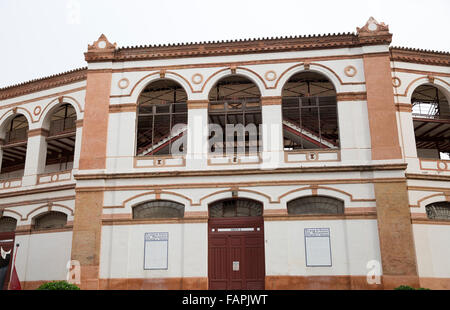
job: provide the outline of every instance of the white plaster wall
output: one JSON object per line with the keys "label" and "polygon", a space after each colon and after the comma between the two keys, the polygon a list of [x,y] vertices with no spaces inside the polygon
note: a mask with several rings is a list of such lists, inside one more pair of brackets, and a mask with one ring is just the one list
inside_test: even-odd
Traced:
{"label": "white plaster wall", "polygon": [[[151,224],[103,226],[102,233],[100,262],[100,278],[159,278],[182,277],[207,277],[207,223],[186,223],[184,224]],[[144,270],[144,235],[148,232],[169,232],[168,265],[168,270]]]}
{"label": "white plaster wall", "polygon": [[399,131],[400,143],[403,150],[404,157],[409,158],[416,158],[418,154],[416,149],[414,129],[412,118],[412,113],[408,112],[397,112],[397,116]]}
{"label": "white plaster wall", "polygon": [[[104,194],[104,206],[113,207],[104,209],[103,214],[131,214],[131,207],[141,202],[157,199],[152,187],[156,187],[163,189],[160,195],[161,199],[173,200],[186,205],[186,211],[206,211],[210,202],[231,197],[230,185],[219,185],[227,182],[239,184],[238,196],[263,202],[266,209],[285,209],[287,202],[295,198],[307,196],[313,194],[308,184],[300,184],[284,185],[280,183],[288,181],[295,182],[299,180],[298,174],[287,174],[283,175],[271,174],[258,176],[242,175],[238,179],[234,176],[221,176],[220,179],[214,176],[170,178],[145,178],[108,181],[106,185],[121,186],[148,186],[148,189],[124,190],[119,191],[113,190],[106,190]],[[332,173],[314,174],[306,173],[302,175],[302,181],[309,180],[313,183],[319,180],[333,179],[337,177],[342,178],[342,184],[320,184],[317,190],[317,194],[344,200],[346,208],[376,207],[373,184],[364,182],[360,184],[345,184],[345,179],[367,179],[379,177],[397,177],[393,175],[379,175],[368,172],[363,173],[357,172],[355,173],[345,173],[336,174]],[[251,186],[261,182],[270,182],[265,186]],[[190,189],[182,184],[195,184],[199,184]],[[247,183],[251,185],[242,187],[242,183]],[[171,185],[168,189],[164,189],[165,185]]]}
{"label": "white plaster wall", "polygon": [[450,278],[450,225],[441,225],[413,224],[413,230],[419,277],[425,277]]}
{"label": "white plaster wall", "polygon": [[124,112],[120,113],[109,113],[108,128],[107,153],[107,169],[113,172],[122,170],[129,171],[133,168],[133,159],[135,154],[136,128],[136,113],[130,112]]}
{"label": "white plaster wall", "polygon": [[[293,275],[302,276],[325,275],[366,275],[368,272],[367,263],[373,259],[381,263],[377,224],[377,220],[331,220],[311,221],[265,221],[265,244],[266,266],[266,275]],[[304,228],[330,228],[332,263],[332,267],[306,267],[305,253],[304,232]]]}
{"label": "white plaster wall", "polygon": [[[376,220],[328,220],[324,221],[265,221],[265,245],[266,275],[366,275],[368,271],[367,263],[372,260],[381,261]],[[151,278],[174,277],[207,277],[207,223],[202,224],[156,224],[103,226],[102,231],[101,260],[100,274],[101,278]],[[330,227],[333,267],[306,267],[303,228],[316,228],[319,227]],[[169,270],[144,270],[144,236],[145,232],[169,232]]]}
{"label": "white plaster wall", "polygon": [[186,168],[190,170],[205,169],[208,151],[208,137],[209,133],[207,125],[208,125],[208,109],[188,109],[187,137],[186,158]]}
{"label": "white plaster wall", "polygon": [[338,115],[341,155],[341,161],[349,163],[368,163],[371,159],[371,147],[370,130],[368,120],[367,101],[350,101],[346,102],[342,101],[338,103]]}
{"label": "white plaster wall", "polygon": [[[209,90],[220,76],[224,74],[230,74],[229,70],[224,70],[227,72],[220,73],[210,80],[207,79],[217,72],[228,68],[233,62],[283,60],[287,62],[268,64],[262,63],[240,66],[252,71],[237,69],[237,74],[245,74],[253,79],[260,87],[263,83],[257,75],[263,77],[268,70],[274,70],[279,78],[285,70],[295,65],[299,65],[304,59],[311,58],[334,56],[352,56],[364,53],[361,48],[343,48],[339,49],[329,49],[310,51],[303,51],[272,53],[204,57],[134,61],[118,63],[89,64],[89,69],[97,69],[109,67],[116,69],[128,69],[127,71],[113,74],[111,94],[115,96],[120,95],[128,95],[137,83],[148,83],[147,80],[157,79],[160,75],[148,76],[152,73],[158,73],[160,66],[195,65],[199,68],[167,69],[167,77],[176,79],[186,87],[189,99],[207,99]],[[318,66],[313,65],[316,63],[327,66],[337,74],[344,83],[351,82],[364,82],[363,62],[361,58],[350,58],[338,60],[320,60],[312,61],[311,70],[323,70]],[[276,81],[268,81],[264,81],[268,88],[261,89],[261,96],[270,96],[279,95],[284,83],[280,83],[274,88]],[[135,102],[140,89],[140,85],[129,98],[125,97],[112,98],[112,103],[122,103]],[[339,92],[356,91],[365,91],[364,85],[350,85],[335,85]],[[344,68],[352,64],[357,70],[355,77],[349,77],[344,74]],[[197,85],[191,82],[192,76],[197,73],[203,74],[203,81]],[[127,88],[121,89],[118,85],[118,80],[126,78],[131,82]],[[131,68],[143,68],[148,67],[150,71],[132,71]],[[332,72],[328,71],[329,76],[334,82],[339,81]],[[214,67],[201,68],[202,63],[207,67],[214,63]]]}
{"label": "white plaster wall", "polygon": [[20,281],[61,280],[65,280],[67,273],[66,265],[70,259],[72,242],[72,231],[66,232],[42,233],[27,235],[22,235],[16,236],[15,242],[20,244],[16,260],[16,267]]}

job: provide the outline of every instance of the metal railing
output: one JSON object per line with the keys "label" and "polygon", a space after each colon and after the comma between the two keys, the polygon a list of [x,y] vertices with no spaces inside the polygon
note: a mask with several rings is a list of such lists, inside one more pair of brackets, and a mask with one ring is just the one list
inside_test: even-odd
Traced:
{"label": "metal railing", "polygon": [[25,127],[23,128],[16,129],[6,132],[5,139],[5,144],[9,144],[17,142],[25,141],[27,140],[27,136],[28,128]]}
{"label": "metal railing", "polygon": [[74,131],[76,127],[76,117],[68,117],[68,118],[57,120],[52,121],[50,127],[49,135],[52,136],[63,133]]}

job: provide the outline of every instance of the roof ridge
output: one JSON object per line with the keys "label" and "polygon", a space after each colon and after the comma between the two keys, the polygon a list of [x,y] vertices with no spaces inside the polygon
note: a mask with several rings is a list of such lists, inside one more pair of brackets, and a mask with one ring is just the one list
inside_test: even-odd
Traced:
{"label": "roof ridge", "polygon": [[209,41],[185,42],[166,43],[154,44],[125,46],[121,46],[116,49],[116,51],[145,48],[175,47],[178,46],[199,45],[212,44],[216,44],[244,42],[264,41],[293,39],[306,38],[310,38],[343,36],[356,35],[356,33],[352,32],[340,32],[338,33],[329,33],[315,34],[295,35],[275,36],[269,37],[249,38],[229,39]]}
{"label": "roof ridge", "polygon": [[68,74],[85,70],[87,70],[87,66],[83,67],[81,67],[79,68],[73,69],[59,73],[54,74],[47,76],[29,80],[24,82],[22,82],[15,84],[9,85],[4,87],[0,87],[0,91],[2,91],[10,89],[28,84],[52,78],[57,77]]}
{"label": "roof ridge", "polygon": [[450,52],[445,51],[433,50],[417,48],[408,47],[396,46],[391,46],[390,49],[395,49],[407,51],[421,52],[437,54],[450,55]]}

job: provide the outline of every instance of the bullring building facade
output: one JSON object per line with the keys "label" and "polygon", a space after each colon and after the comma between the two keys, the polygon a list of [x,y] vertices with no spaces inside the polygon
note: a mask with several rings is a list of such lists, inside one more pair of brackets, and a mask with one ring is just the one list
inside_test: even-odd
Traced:
{"label": "bullring building facade", "polygon": [[118,48],[103,35],[85,52],[87,67],[0,89],[0,232],[1,260],[7,288],[12,258],[17,253],[15,265],[23,288],[32,289],[47,281],[70,279],[85,289],[388,289],[403,285],[450,289],[450,107],[450,53],[390,46],[392,35],[386,25],[372,18],[354,33],[303,36]]}

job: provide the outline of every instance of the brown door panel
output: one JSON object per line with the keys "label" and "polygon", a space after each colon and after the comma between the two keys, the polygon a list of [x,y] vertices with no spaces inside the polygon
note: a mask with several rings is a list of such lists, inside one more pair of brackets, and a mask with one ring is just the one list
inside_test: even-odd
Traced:
{"label": "brown door panel", "polygon": [[246,218],[220,218],[210,219],[208,227],[208,265],[209,289],[218,290],[264,289],[265,273],[264,240],[263,220],[262,217],[250,217]]}

